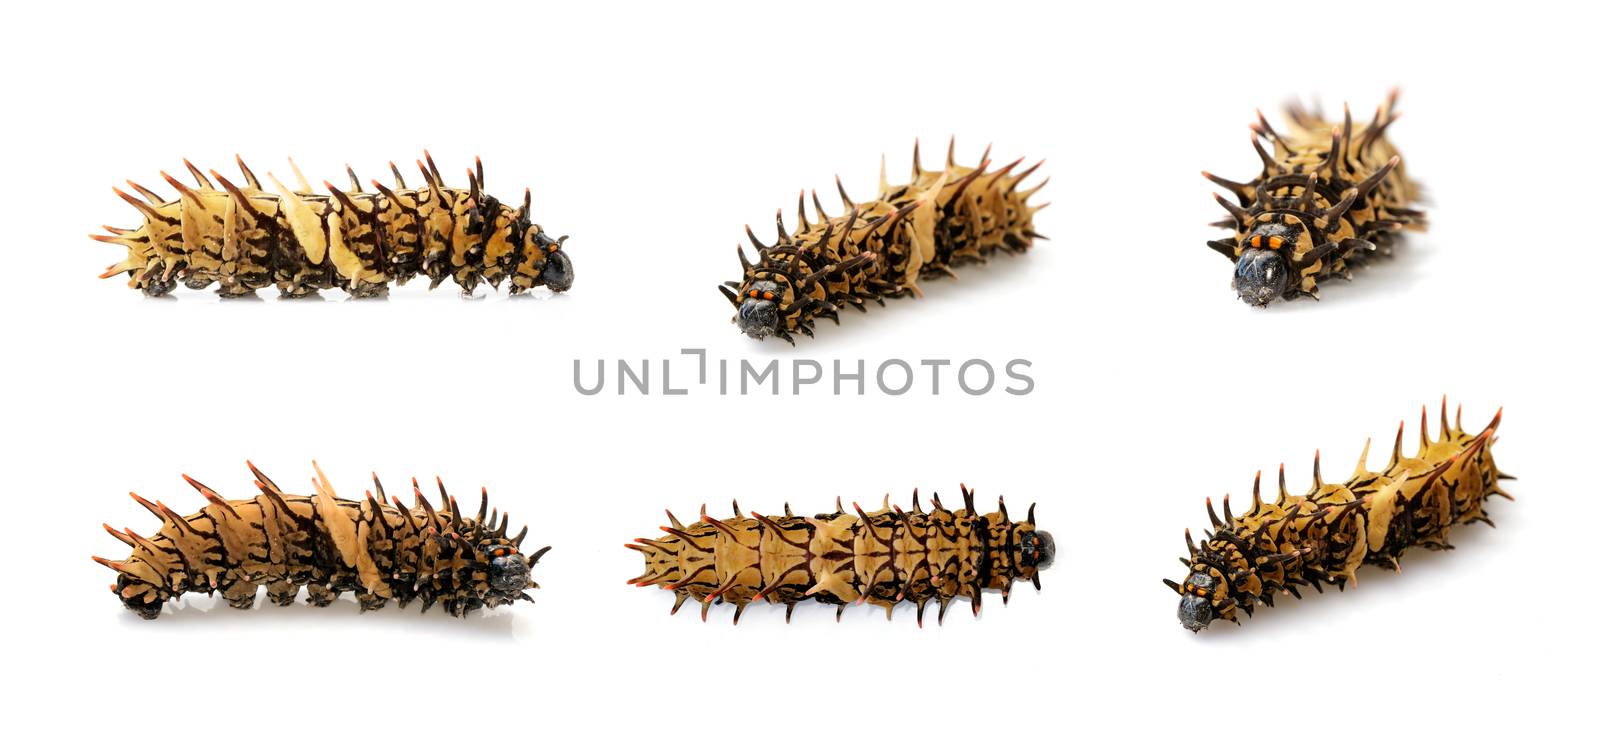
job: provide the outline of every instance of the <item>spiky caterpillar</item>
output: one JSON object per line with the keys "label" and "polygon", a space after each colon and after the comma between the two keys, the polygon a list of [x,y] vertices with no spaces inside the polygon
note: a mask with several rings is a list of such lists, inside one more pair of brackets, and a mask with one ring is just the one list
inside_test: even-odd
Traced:
{"label": "spiky caterpillar", "polygon": [[882,170],[878,197],[858,204],[850,199],[839,180],[835,181],[848,215],[829,218],[813,190],[811,199],[821,220],[812,223],[805,212],[805,192],[800,193],[798,231],[789,235],[780,210],[776,217],[778,238],[773,246],[763,245],[746,224],[746,232],[759,254],[755,264],[738,248],[744,277],[718,287],[737,310],[734,320],[742,332],[758,340],[773,335],[793,343],[794,331],[811,336],[817,318],[838,319],[838,310],[847,305],[865,311],[865,302],[920,293],[919,278],[954,274],[952,267],[971,262],[984,262],[994,252],[1020,253],[1042,236],[1033,230],[1033,214],[1048,205],[1030,206],[1025,202],[1045,184],[1023,190],[1019,186],[1042,162],[1011,176],[1022,159],[991,172],[987,149],[976,168],[956,165],[952,138],[944,171],[925,171],[920,164],[920,147],[914,148],[911,184],[891,186]]}
{"label": "spiky caterpillar", "polygon": [[417,163],[428,186],[409,190],[392,162],[395,189],[371,180],[376,193],[365,193],[353,170],[347,169],[351,184],[349,193],[323,182],[332,196],[317,195],[291,159],[298,189],[290,190],[269,173],[278,194],[267,192],[241,159],[237,161],[246,182],[240,188],[212,170],[210,179],[191,163],[183,161],[197,182],[193,188],[162,172],[163,176],[180,194],[171,201],[131,181],[127,182],[142,198],[113,190],[145,216],[145,224],[131,231],[104,226],[113,235],[90,235],[93,239],[127,247],[129,256],[108,268],[102,279],[126,272],[130,285],[153,297],[168,294],[180,280],[193,290],[216,284],[223,297],[252,296],[258,289],[275,285],[284,297],[301,297],[336,286],[356,297],[385,296],[390,281],[402,284],[421,273],[430,277],[430,290],[450,277],[469,296],[481,280],[495,287],[509,279],[508,293],[515,295],[542,285],[558,293],[570,288],[574,276],[570,259],[561,249],[566,236],[553,239],[529,219],[531,194],[526,190],[521,208],[513,208],[484,193],[482,160],[468,173],[469,189],[448,188],[427,152]]}
{"label": "spiky caterpillar", "polygon": [[1459,406],[1454,426],[1449,425],[1444,402],[1440,402],[1440,439],[1429,438],[1427,409],[1423,408],[1419,451],[1412,457],[1402,456],[1403,421],[1397,434],[1390,463],[1377,473],[1366,469],[1367,445],[1351,479],[1342,484],[1323,484],[1320,471],[1320,452],[1313,465],[1313,488],[1305,495],[1289,495],[1280,464],[1278,501],[1264,504],[1257,472],[1251,509],[1239,516],[1233,515],[1227,497],[1223,501],[1223,517],[1218,517],[1208,497],[1206,504],[1212,530],[1198,547],[1187,532],[1189,574],[1181,585],[1168,579],[1163,581],[1181,596],[1178,617],[1185,627],[1197,633],[1216,618],[1238,622],[1237,611],[1252,615],[1258,600],[1271,607],[1275,593],[1299,594],[1298,587],[1308,585],[1321,592],[1323,583],[1355,585],[1357,569],[1365,563],[1398,570],[1400,556],[1413,545],[1435,550],[1452,548],[1447,539],[1453,526],[1481,522],[1492,524],[1482,506],[1491,494],[1512,498],[1499,488],[1499,480],[1512,478],[1498,470],[1490,453],[1501,419],[1499,412],[1478,435],[1463,432]]}
{"label": "spiky caterpillar", "polygon": [[186,474],[184,478],[210,502],[201,512],[182,517],[162,503],[131,497],[163,521],[160,530],[147,539],[131,529],[118,531],[104,524],[106,531],[133,549],[127,560],[93,559],[119,573],[111,589],[129,610],[146,619],[158,618],[164,602],[187,592],[218,592],[236,609],[252,608],[258,586],[267,585],[267,598],[277,605],[291,605],[303,584],[312,605],[325,607],[346,591],[354,591],[362,611],[380,609],[392,598],[402,607],[419,598],[425,611],[437,602],[458,618],[479,607],[493,607],[531,598],[523,590],[539,587],[528,575],[548,547],[525,557],[519,550],[528,528],[508,538],[508,515],[489,511],[486,488],[476,518],[465,517],[439,480],[442,511],[436,511],[412,481],[416,505],[408,509],[395,497],[391,505],[374,473],[374,489],[359,501],[338,498],[318,467],[313,496],[289,496],[250,463],[261,495],[245,500],[227,500]]}
{"label": "spiky caterpillar", "polygon": [[808,598],[837,605],[840,617],[848,604],[866,602],[883,607],[889,617],[900,601],[914,602],[920,627],[927,602],[937,599],[940,622],[953,598],[969,597],[975,616],[980,611],[984,589],[998,590],[1007,601],[1012,583],[1022,579],[1040,587],[1038,572],[1053,562],[1055,547],[1050,534],[1036,529],[1032,505],[1024,522],[1011,522],[1002,497],[997,512],[981,515],[974,508],[973,493],[962,486],[964,508],[947,511],[935,494],[932,512],[924,512],[914,491],[910,513],[889,505],[887,495],[882,509],[868,513],[857,504],[850,515],[837,500],[835,513],[796,518],[785,504],[783,517],[745,516],[734,502],[734,518],[724,521],[707,516],[702,505],[700,519],[687,527],[667,511],[670,525],[661,527],[668,535],[657,539],[639,538],[626,546],[643,553],[647,571],[628,582],[638,586],[660,586],[677,594],[673,614],[690,598],[700,601],[702,621],[712,604],[735,604],[734,624],[749,604],[761,599],[786,606],[786,622],[798,603]]}
{"label": "spiky caterpillar", "polygon": [[[1246,304],[1263,307],[1278,298],[1318,297],[1318,281],[1335,276],[1350,280],[1350,268],[1377,254],[1389,254],[1398,228],[1425,229],[1424,213],[1408,206],[1420,197],[1420,187],[1407,178],[1399,155],[1384,134],[1398,116],[1394,111],[1398,91],[1392,91],[1370,123],[1356,129],[1346,105],[1342,124],[1334,124],[1294,104],[1287,109],[1292,128],[1286,134],[1278,134],[1258,111],[1251,141],[1263,164],[1263,171],[1250,182],[1238,183],[1202,171],[1204,177],[1232,191],[1239,205],[1214,192],[1213,197],[1230,215],[1216,226],[1233,228],[1233,239],[1208,241],[1208,245],[1235,264],[1233,287]],[[1275,146],[1270,156],[1262,146],[1260,136],[1271,137]]]}

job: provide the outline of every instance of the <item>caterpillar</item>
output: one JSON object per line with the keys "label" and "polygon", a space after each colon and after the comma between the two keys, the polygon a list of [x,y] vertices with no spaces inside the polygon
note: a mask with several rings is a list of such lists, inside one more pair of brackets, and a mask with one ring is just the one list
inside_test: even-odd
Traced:
{"label": "caterpillar", "polygon": [[[1237,204],[1217,193],[1212,196],[1230,215],[1213,226],[1233,229],[1233,238],[1206,242],[1235,265],[1232,284],[1241,301],[1262,308],[1277,299],[1319,298],[1318,282],[1331,277],[1352,278],[1351,268],[1377,255],[1390,255],[1398,229],[1425,230],[1424,213],[1408,206],[1420,197],[1420,187],[1406,176],[1401,157],[1384,135],[1396,119],[1397,89],[1379,106],[1371,122],[1356,129],[1346,104],[1341,125],[1323,120],[1322,115],[1292,103],[1286,110],[1291,126],[1284,135],[1274,130],[1258,109],[1250,140],[1263,164],[1262,172],[1249,182],[1234,182],[1203,171],[1201,176],[1233,192]],[[1261,137],[1271,138],[1274,148],[1272,155],[1263,148]]]}
{"label": "caterpillar", "polygon": [[1343,589],[1347,581],[1355,587],[1357,570],[1365,563],[1398,571],[1401,555],[1414,545],[1433,550],[1450,549],[1449,536],[1454,526],[1482,522],[1494,526],[1484,511],[1484,503],[1491,494],[1513,499],[1498,483],[1513,478],[1497,469],[1490,452],[1502,419],[1499,411],[1483,431],[1475,435],[1463,431],[1459,406],[1454,425],[1449,424],[1445,403],[1441,401],[1438,440],[1429,439],[1427,407],[1423,408],[1419,450],[1411,458],[1402,455],[1403,420],[1388,465],[1376,472],[1366,469],[1370,438],[1352,475],[1344,484],[1322,482],[1319,452],[1313,462],[1311,491],[1303,495],[1290,495],[1280,464],[1278,501],[1266,504],[1261,497],[1261,473],[1257,471],[1250,510],[1235,516],[1225,495],[1222,517],[1218,517],[1209,498],[1205,501],[1211,530],[1197,546],[1186,529],[1189,558],[1181,560],[1190,570],[1182,585],[1169,579],[1163,582],[1181,596],[1178,617],[1184,627],[1197,633],[1218,618],[1239,623],[1238,610],[1252,616],[1258,601],[1270,607],[1275,594],[1288,593],[1299,599],[1299,588],[1308,585],[1321,592],[1324,582]]}
{"label": "caterpillar", "polygon": [[800,192],[797,232],[789,234],[780,209],[776,218],[778,238],[772,246],[764,245],[746,224],[746,233],[758,252],[758,261],[751,263],[740,244],[738,254],[743,270],[743,278],[717,287],[737,310],[733,320],[742,332],[758,341],[772,335],[793,343],[795,331],[811,337],[818,317],[839,322],[838,309],[848,305],[865,312],[867,300],[883,305],[883,298],[922,294],[917,283],[922,277],[955,276],[952,267],[974,262],[984,263],[994,252],[1021,253],[1043,236],[1034,230],[1033,215],[1048,205],[1029,206],[1026,202],[1045,182],[1024,190],[1019,186],[1043,161],[1013,175],[1022,158],[991,172],[988,149],[975,168],[956,165],[952,138],[944,171],[924,171],[920,158],[920,144],[914,147],[911,183],[892,187],[881,167],[879,195],[871,201],[853,202],[836,176],[836,185],[848,215],[828,217],[814,190],[810,197],[819,217],[815,223],[807,216],[805,191]]}
{"label": "caterpillar", "polygon": [[293,159],[289,161],[299,187],[290,190],[268,173],[277,193],[268,192],[242,159],[235,157],[245,182],[239,187],[213,170],[209,177],[187,160],[183,162],[197,183],[192,187],[162,171],[161,176],[179,192],[173,201],[129,180],[136,197],[114,187],[113,191],[143,214],[145,222],[133,231],[104,226],[110,235],[90,234],[91,239],[126,247],[128,257],[108,267],[101,278],[127,274],[129,286],[155,298],[169,294],[179,281],[196,291],[217,283],[221,297],[253,296],[258,289],[275,285],[283,297],[301,298],[335,286],[358,298],[386,296],[391,281],[402,285],[420,273],[429,276],[431,289],[451,278],[468,297],[482,281],[496,288],[505,281],[512,296],[542,285],[560,293],[572,287],[573,267],[563,247],[567,236],[551,239],[539,225],[530,221],[531,191],[526,190],[521,208],[511,208],[485,193],[481,158],[468,173],[469,189],[449,188],[427,151],[417,163],[427,186],[410,190],[393,162],[394,189],[372,180],[373,192],[364,192],[355,172],[347,166],[349,192],[323,182],[331,196],[315,194]]}
{"label": "caterpillar", "polygon": [[362,611],[381,609],[391,598],[401,607],[420,599],[423,612],[438,602],[453,616],[462,617],[476,609],[533,600],[525,591],[539,586],[530,579],[531,570],[550,547],[525,555],[519,552],[528,528],[508,538],[509,515],[489,510],[486,487],[476,517],[464,516],[439,479],[441,507],[436,511],[412,479],[415,507],[405,508],[397,497],[388,497],[376,476],[364,500],[340,499],[315,463],[314,496],[290,496],[248,461],[261,495],[243,500],[229,500],[186,474],[182,477],[209,502],[201,512],[186,516],[131,492],[132,498],[163,522],[159,530],[147,538],[130,529],[119,531],[104,523],[103,529],[133,550],[128,560],[92,559],[118,573],[111,589],[127,609],[145,619],[157,619],[165,602],[188,592],[220,593],[232,608],[252,608],[259,586],[266,585],[266,598],[278,605],[292,605],[302,585],[312,606],[326,607],[345,591],[353,591]]}
{"label": "caterpillar", "polygon": [[934,495],[932,512],[924,512],[914,490],[910,513],[891,506],[886,495],[883,508],[869,513],[854,503],[854,514],[847,513],[838,499],[833,513],[797,518],[785,504],[783,516],[744,515],[735,501],[731,520],[719,520],[706,514],[703,504],[698,522],[685,526],[668,510],[669,525],[661,528],[667,535],[657,539],[637,538],[626,547],[643,553],[646,572],[628,581],[638,587],[658,586],[675,593],[674,615],[690,597],[700,602],[702,621],[713,604],[733,603],[735,625],[748,605],[759,600],[786,606],[786,623],[797,604],[809,598],[837,606],[837,619],[849,604],[867,602],[884,608],[888,618],[901,601],[915,603],[919,628],[928,602],[937,600],[940,623],[954,597],[969,597],[975,617],[981,609],[983,590],[998,590],[1007,602],[1013,583],[1021,579],[1041,588],[1038,573],[1054,561],[1055,545],[1049,533],[1037,529],[1032,505],[1025,521],[1011,522],[1002,496],[997,512],[979,515],[974,506],[974,493],[961,486],[965,507],[950,511]]}

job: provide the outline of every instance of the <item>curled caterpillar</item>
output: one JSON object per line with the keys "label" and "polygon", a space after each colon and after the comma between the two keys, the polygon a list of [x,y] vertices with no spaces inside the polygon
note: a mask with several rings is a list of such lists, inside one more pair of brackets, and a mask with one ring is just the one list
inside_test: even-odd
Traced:
{"label": "curled caterpillar", "polygon": [[865,302],[920,293],[919,278],[954,274],[952,267],[971,262],[985,262],[993,252],[1021,253],[1043,236],[1033,230],[1033,215],[1048,205],[1030,206],[1025,203],[1045,182],[1025,190],[1018,187],[1043,161],[1012,176],[1022,159],[991,172],[987,149],[975,169],[955,164],[953,138],[944,171],[926,171],[921,167],[919,147],[914,150],[911,183],[892,187],[881,170],[879,195],[871,201],[854,203],[835,179],[848,215],[828,217],[814,191],[810,196],[820,219],[813,223],[806,214],[805,192],[800,192],[798,231],[789,235],[780,210],[776,216],[778,239],[772,246],[763,245],[746,224],[746,232],[759,254],[753,264],[738,246],[744,277],[718,287],[737,310],[733,320],[742,332],[758,340],[772,335],[793,343],[794,331],[811,337],[816,319],[827,318],[839,323],[838,310],[847,305],[865,311]]}
{"label": "curled caterpillar", "polygon": [[[1384,135],[1398,116],[1394,111],[1398,91],[1392,91],[1369,124],[1356,128],[1346,105],[1342,125],[1323,120],[1321,115],[1292,104],[1287,111],[1291,126],[1285,134],[1276,132],[1258,110],[1251,141],[1263,164],[1263,171],[1250,182],[1238,183],[1202,171],[1204,177],[1230,190],[1238,200],[1238,205],[1213,192],[1213,197],[1230,215],[1215,226],[1233,228],[1234,237],[1206,243],[1235,264],[1233,287],[1243,302],[1260,308],[1279,298],[1318,297],[1318,281],[1332,277],[1351,279],[1351,268],[1378,254],[1389,254],[1398,228],[1425,229],[1424,213],[1408,206],[1420,197],[1420,187],[1406,177],[1400,156]],[[1263,135],[1274,141],[1274,152],[1269,155],[1260,142]]]}
{"label": "curled caterpillar", "polygon": [[332,196],[315,194],[298,167],[289,161],[299,186],[291,190],[268,173],[278,193],[267,192],[241,158],[237,161],[245,181],[241,187],[212,170],[209,178],[185,159],[197,186],[190,186],[163,172],[162,177],[180,193],[173,201],[129,180],[138,197],[114,188],[115,192],[144,215],[145,223],[132,231],[104,226],[112,235],[90,235],[92,239],[127,247],[127,258],[108,267],[102,278],[127,273],[130,285],[153,297],[167,295],[180,281],[193,290],[216,284],[222,297],[253,296],[258,289],[276,285],[283,297],[302,297],[337,286],[355,297],[385,296],[391,281],[401,285],[420,273],[430,277],[430,290],[449,277],[469,296],[481,281],[497,288],[505,280],[513,296],[542,285],[557,293],[571,288],[573,265],[562,247],[567,236],[553,239],[529,219],[532,193],[526,190],[520,209],[506,205],[484,192],[482,160],[468,173],[469,189],[448,188],[428,153],[417,162],[427,186],[410,190],[391,161],[395,188],[371,180],[375,193],[365,192],[351,168],[349,193],[323,182]]}
{"label": "curled caterpillar", "polygon": [[1398,570],[1400,557],[1408,548],[1449,549],[1449,532],[1456,525],[1484,522],[1492,525],[1482,506],[1491,494],[1512,498],[1500,489],[1499,480],[1512,478],[1497,469],[1490,453],[1501,419],[1499,412],[1482,432],[1472,435],[1462,431],[1459,406],[1454,427],[1448,423],[1445,404],[1441,402],[1439,440],[1429,439],[1427,410],[1424,406],[1419,451],[1412,457],[1402,456],[1403,421],[1397,434],[1390,462],[1378,473],[1366,469],[1366,447],[1352,477],[1343,484],[1323,484],[1320,471],[1320,453],[1314,462],[1312,489],[1305,495],[1289,495],[1280,464],[1278,501],[1264,504],[1257,472],[1251,509],[1235,517],[1225,496],[1220,519],[1207,498],[1206,506],[1212,529],[1198,546],[1186,532],[1189,573],[1183,583],[1163,581],[1181,596],[1178,617],[1185,628],[1197,632],[1219,618],[1238,623],[1237,611],[1252,615],[1258,601],[1271,607],[1275,593],[1300,595],[1298,587],[1309,585],[1320,592],[1325,582],[1343,589],[1347,580],[1354,587],[1357,569],[1365,563]]}
{"label": "curled caterpillar", "polygon": [[183,478],[210,502],[198,513],[183,517],[159,501],[151,502],[133,493],[132,498],[163,521],[160,530],[147,538],[128,528],[120,532],[105,524],[105,531],[132,548],[132,555],[122,562],[92,557],[119,574],[111,588],[127,609],[146,619],[158,618],[164,602],[187,592],[218,592],[234,609],[252,608],[258,586],[267,585],[267,599],[278,605],[291,605],[303,584],[312,606],[328,606],[344,591],[354,591],[362,611],[380,609],[392,598],[401,607],[421,599],[423,612],[436,603],[458,618],[479,607],[498,607],[521,599],[533,602],[525,590],[539,587],[530,578],[531,569],[550,547],[523,556],[519,550],[528,528],[508,538],[508,515],[489,511],[486,488],[476,517],[465,517],[439,480],[441,507],[437,512],[412,481],[416,504],[408,509],[396,498],[388,498],[374,473],[374,489],[362,500],[338,499],[319,467],[313,480],[315,496],[289,496],[250,463],[261,495],[245,500],[228,500],[186,474]]}
{"label": "curled caterpillar", "polygon": [[964,508],[948,511],[934,495],[932,512],[924,512],[914,491],[910,513],[889,505],[887,495],[882,509],[868,513],[856,504],[852,515],[837,501],[834,513],[796,518],[785,504],[783,516],[744,515],[734,502],[734,517],[725,521],[706,516],[703,505],[699,521],[686,526],[667,511],[670,525],[660,528],[668,534],[658,539],[639,538],[626,546],[643,554],[646,571],[628,582],[641,587],[655,585],[676,593],[673,614],[691,597],[700,602],[702,621],[712,604],[735,604],[734,624],[750,603],[761,600],[786,606],[786,622],[799,602],[809,598],[838,606],[836,618],[848,604],[867,602],[883,607],[889,617],[900,601],[914,602],[920,627],[927,602],[937,600],[940,623],[952,598],[969,597],[974,615],[981,610],[983,590],[998,590],[1006,601],[1014,581],[1030,581],[1039,589],[1038,572],[1052,564],[1056,547],[1049,533],[1036,529],[1032,505],[1024,522],[1011,522],[1002,497],[997,512],[979,515],[974,508],[973,493],[962,486]]}

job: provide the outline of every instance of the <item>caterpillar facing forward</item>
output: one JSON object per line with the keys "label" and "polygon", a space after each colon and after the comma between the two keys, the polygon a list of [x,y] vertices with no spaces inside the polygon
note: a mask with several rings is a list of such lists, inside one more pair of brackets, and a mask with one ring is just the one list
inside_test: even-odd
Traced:
{"label": "caterpillar facing forward", "polygon": [[509,293],[514,295],[542,285],[557,293],[569,289],[573,280],[572,262],[561,248],[567,236],[553,239],[529,219],[531,192],[525,191],[522,207],[513,208],[484,193],[481,159],[468,174],[469,190],[448,188],[427,152],[417,164],[428,186],[409,190],[393,162],[394,190],[372,180],[376,193],[365,193],[353,170],[347,169],[351,184],[349,193],[323,182],[332,196],[317,195],[291,159],[299,187],[291,191],[269,173],[278,194],[267,192],[242,160],[237,161],[246,182],[241,188],[212,170],[210,178],[185,160],[198,185],[191,187],[162,172],[180,196],[171,201],[131,181],[127,182],[142,198],[113,190],[145,216],[145,223],[134,231],[105,227],[113,235],[90,235],[96,240],[126,246],[129,256],[108,268],[101,278],[127,273],[130,285],[153,297],[167,295],[181,279],[190,289],[202,289],[216,282],[223,297],[251,296],[260,288],[276,285],[284,297],[299,297],[337,286],[356,297],[385,296],[390,281],[403,284],[420,273],[430,277],[430,290],[450,277],[469,296],[481,280],[495,287],[509,279]]}
{"label": "caterpillar facing forward", "polygon": [[773,335],[793,343],[794,331],[811,337],[817,317],[838,321],[838,310],[847,305],[865,311],[865,302],[919,293],[919,278],[954,274],[951,268],[969,262],[983,262],[996,251],[1023,252],[1041,235],[1033,230],[1033,215],[1047,205],[1029,206],[1025,201],[1045,185],[1020,190],[1020,185],[1042,162],[1012,176],[1021,159],[990,172],[987,149],[977,168],[956,165],[952,138],[945,171],[925,171],[920,165],[920,147],[914,150],[911,184],[892,187],[881,170],[879,195],[871,201],[854,203],[835,179],[848,215],[829,218],[813,190],[811,197],[820,219],[813,223],[806,214],[804,190],[800,195],[798,232],[790,236],[779,211],[777,217],[778,240],[771,246],[761,244],[747,224],[746,231],[759,256],[753,264],[739,246],[743,278],[718,287],[737,310],[734,320],[742,332],[758,340]]}
{"label": "caterpillar facing forward", "polygon": [[952,598],[969,597],[975,616],[980,611],[983,590],[998,590],[1007,601],[1012,584],[1020,579],[1040,587],[1038,572],[1052,564],[1056,548],[1050,534],[1036,529],[1032,505],[1024,522],[1011,522],[1001,497],[998,512],[981,515],[974,510],[973,493],[962,486],[965,508],[947,511],[935,494],[932,512],[924,512],[914,491],[910,513],[890,506],[886,495],[883,509],[869,513],[854,504],[854,514],[846,513],[837,501],[834,513],[796,518],[785,504],[783,516],[743,515],[735,501],[733,518],[725,521],[709,517],[702,506],[700,520],[686,527],[668,511],[667,535],[656,540],[639,538],[626,546],[644,554],[646,572],[628,582],[640,587],[656,585],[676,593],[673,614],[691,597],[700,602],[703,621],[711,605],[726,602],[735,605],[734,624],[750,603],[761,600],[786,606],[786,621],[797,603],[809,598],[838,606],[838,617],[848,604],[867,602],[883,607],[889,617],[900,601],[914,602],[920,627],[927,602],[936,599],[941,623]]}
{"label": "caterpillar facing forward", "polygon": [[374,474],[374,490],[361,501],[339,499],[318,467],[314,496],[289,496],[251,464],[261,495],[247,500],[227,500],[185,474],[184,478],[210,502],[201,512],[182,517],[159,501],[152,503],[133,493],[133,498],[163,521],[160,530],[147,539],[130,529],[118,531],[105,524],[105,530],[132,548],[134,553],[122,562],[93,557],[119,574],[111,589],[128,609],[146,619],[157,619],[164,602],[187,592],[220,592],[233,608],[247,609],[253,606],[258,585],[267,585],[267,598],[277,605],[290,605],[303,585],[313,606],[328,606],[344,591],[354,591],[362,611],[375,610],[395,599],[401,607],[420,598],[424,612],[436,602],[458,618],[479,607],[495,607],[530,598],[524,590],[537,587],[529,573],[548,547],[526,556],[518,551],[528,529],[507,538],[508,516],[488,511],[486,488],[476,518],[464,517],[440,481],[441,511],[436,511],[412,481],[416,505],[408,510],[396,497],[391,505]]}
{"label": "caterpillar facing forward", "polygon": [[[1421,188],[1407,178],[1399,156],[1384,134],[1398,116],[1393,110],[1399,92],[1393,90],[1370,123],[1356,129],[1346,105],[1342,125],[1329,122],[1297,105],[1288,108],[1291,127],[1285,135],[1275,131],[1258,110],[1251,141],[1263,164],[1263,171],[1250,182],[1238,183],[1202,171],[1204,177],[1230,190],[1240,202],[1236,205],[1218,194],[1212,195],[1231,217],[1214,225],[1235,230],[1232,239],[1208,241],[1208,245],[1235,264],[1233,287],[1244,303],[1262,307],[1279,298],[1318,297],[1318,281],[1334,276],[1350,279],[1350,268],[1379,253],[1388,254],[1398,228],[1424,229],[1424,214],[1408,206],[1419,197]],[[1272,138],[1275,150],[1270,156],[1259,142],[1262,135]]]}
{"label": "caterpillar facing forward", "polygon": [[1206,501],[1212,530],[1198,547],[1187,532],[1189,574],[1181,585],[1168,579],[1163,581],[1181,596],[1178,617],[1185,628],[1197,632],[1218,618],[1238,622],[1237,611],[1252,614],[1258,600],[1270,607],[1277,592],[1299,596],[1299,587],[1308,585],[1320,591],[1324,582],[1343,588],[1348,580],[1354,587],[1357,569],[1365,563],[1398,570],[1400,557],[1408,548],[1449,549],[1448,536],[1453,526],[1481,521],[1493,525],[1482,507],[1489,495],[1511,496],[1500,490],[1499,480],[1512,478],[1497,470],[1490,452],[1501,418],[1499,412],[1482,432],[1472,436],[1461,429],[1459,408],[1452,428],[1441,401],[1439,440],[1429,440],[1427,409],[1423,408],[1421,444],[1415,457],[1402,456],[1403,421],[1388,465],[1379,472],[1367,471],[1365,448],[1353,476],[1343,484],[1323,484],[1320,471],[1320,454],[1314,462],[1312,490],[1304,495],[1289,495],[1280,464],[1278,501],[1264,504],[1260,492],[1260,472],[1256,478],[1251,509],[1235,517],[1225,496],[1222,519]]}

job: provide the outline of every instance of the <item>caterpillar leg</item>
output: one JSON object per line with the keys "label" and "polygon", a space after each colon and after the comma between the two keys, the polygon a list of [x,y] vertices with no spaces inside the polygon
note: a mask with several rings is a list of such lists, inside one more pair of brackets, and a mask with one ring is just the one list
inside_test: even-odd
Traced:
{"label": "caterpillar leg", "polygon": [[279,282],[278,286],[280,297],[290,299],[311,298],[320,296],[317,288],[296,283],[291,283]]}
{"label": "caterpillar leg", "polygon": [[233,609],[248,610],[254,606],[258,585],[244,580],[236,580],[222,589],[222,594],[224,598]]}
{"label": "caterpillar leg", "polygon": [[288,580],[279,580],[269,585],[267,589],[267,597],[269,601],[278,606],[288,606],[293,604],[300,588]]}
{"label": "caterpillar leg", "polygon": [[219,286],[216,293],[221,297],[226,299],[235,298],[256,298],[256,289],[242,282],[233,282],[223,281]]}
{"label": "caterpillar leg", "polygon": [[386,605],[387,599],[374,593],[363,591],[358,591],[356,596],[362,612],[381,609]]}
{"label": "caterpillar leg", "polygon": [[474,292],[479,282],[479,278],[478,274],[466,271],[456,272],[454,279],[461,289],[461,294],[463,297],[470,298],[474,296]]}
{"label": "caterpillar leg", "polygon": [[141,290],[146,296],[154,298],[168,295],[177,285],[176,280],[168,274],[164,267],[158,265],[146,271],[141,279]]}
{"label": "caterpillar leg", "polygon": [[354,298],[362,299],[385,298],[388,294],[388,285],[384,284],[361,281],[355,281],[350,283],[346,290]]}
{"label": "caterpillar leg", "polygon": [[335,601],[340,593],[332,590],[325,585],[312,583],[306,586],[308,597],[308,603],[316,607],[325,607]]}

